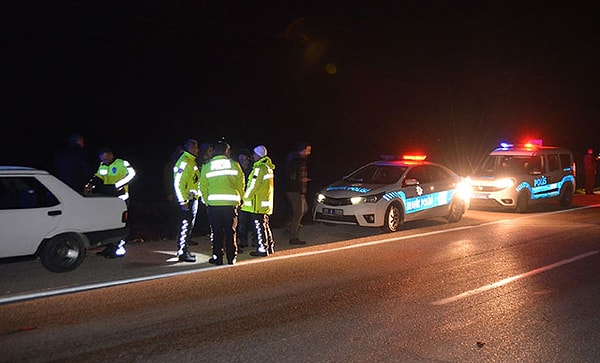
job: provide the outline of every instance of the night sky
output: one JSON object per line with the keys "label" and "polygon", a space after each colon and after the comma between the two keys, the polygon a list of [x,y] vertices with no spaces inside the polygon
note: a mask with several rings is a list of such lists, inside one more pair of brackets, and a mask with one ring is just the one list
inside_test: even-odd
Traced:
{"label": "night sky", "polygon": [[481,1],[342,2],[224,1],[212,6],[198,0],[171,0],[129,1],[96,1],[28,2],[8,11],[5,81],[4,129],[0,164],[17,164],[50,168],[52,156],[63,145],[70,130],[84,133],[93,162],[98,148],[106,145],[133,164],[140,173],[135,187],[141,196],[160,196],[162,168],[170,153],[188,136],[212,143],[223,136],[235,149],[266,144],[275,163],[283,169],[286,153],[302,140],[314,144],[311,160],[312,188],[319,188],[382,154],[421,151],[430,154],[429,160],[444,163],[463,175],[500,141],[519,141],[529,137],[543,139],[545,144],[571,147],[578,163],[587,147],[600,148],[600,50],[599,11],[576,3]]}

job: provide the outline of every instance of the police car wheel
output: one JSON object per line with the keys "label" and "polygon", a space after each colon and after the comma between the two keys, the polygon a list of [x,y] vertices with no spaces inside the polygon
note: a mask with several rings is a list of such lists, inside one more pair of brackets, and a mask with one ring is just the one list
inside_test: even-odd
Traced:
{"label": "police car wheel", "polygon": [[570,206],[572,202],[573,191],[573,187],[571,184],[567,184],[562,187],[560,194],[559,201],[560,206],[564,207],[568,207]]}
{"label": "police car wheel", "polygon": [[464,201],[460,200],[454,200],[451,205],[447,219],[449,223],[454,223],[459,221],[464,213],[465,205],[464,206]]}
{"label": "police car wheel", "polygon": [[43,266],[50,271],[60,273],[70,271],[78,267],[82,262],[85,257],[86,251],[83,242],[76,235],[67,234],[57,236],[45,242],[40,250],[40,259]]}
{"label": "police car wheel", "polygon": [[519,194],[516,205],[515,210],[518,213],[523,213],[527,212],[529,205],[528,207],[529,197],[529,192],[525,191]]}
{"label": "police car wheel", "polygon": [[388,206],[385,214],[384,221],[384,230],[387,232],[396,232],[402,224],[402,213],[401,206],[397,203],[393,203]]}

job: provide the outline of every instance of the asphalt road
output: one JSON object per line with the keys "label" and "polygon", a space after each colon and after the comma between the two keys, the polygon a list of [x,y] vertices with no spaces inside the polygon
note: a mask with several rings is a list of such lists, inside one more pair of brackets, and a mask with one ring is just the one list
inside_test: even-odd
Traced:
{"label": "asphalt road", "polygon": [[[107,259],[96,255],[97,250],[90,250],[81,266],[74,271],[58,274],[47,271],[37,259],[5,263],[0,263],[0,304],[89,289],[130,283],[151,278],[160,278],[183,272],[215,267],[207,262],[211,255],[211,246],[208,236],[195,236],[193,240],[199,244],[190,247],[197,256],[197,263],[180,263],[175,259],[176,243],[173,239],[152,240],[134,239],[127,244],[128,254],[122,259]],[[308,248],[339,241],[368,240],[385,234],[381,229],[342,225],[330,226],[319,224],[308,224],[302,227],[300,237],[310,242],[305,246],[293,246],[288,244],[287,230],[278,227],[273,230],[276,243],[276,256],[289,255]],[[409,235],[426,231],[475,225],[501,219],[521,218],[521,214],[492,211],[469,210],[458,223],[452,224],[441,218],[408,223],[397,235]],[[600,205],[600,194],[594,195],[575,195],[571,208]],[[534,207],[531,213],[560,211],[556,203],[550,202]],[[251,248],[238,255],[238,264],[262,258],[249,256]]]}
{"label": "asphalt road", "polygon": [[[469,211],[464,221],[451,225],[439,220],[420,223],[398,233],[363,236],[349,240],[343,237],[337,242],[312,242],[310,246],[282,250],[270,258],[244,257],[238,265],[217,267],[203,263],[182,267],[168,262],[169,253],[145,243],[144,247],[161,257],[152,262],[131,257],[103,264],[100,271],[115,271],[118,275],[145,270],[139,280],[120,283],[116,286],[95,286],[80,282],[83,290],[0,305],[0,361],[41,362],[108,362],[185,362],[189,361],[250,362],[355,362],[374,361],[457,362],[472,361],[583,362],[596,361],[600,351],[595,342],[599,341],[600,300],[600,205],[591,201],[588,206],[562,211],[552,207],[539,213],[519,214]],[[332,226],[326,239],[335,239],[352,230]],[[151,277],[150,271],[166,271],[170,274],[143,282],[142,276]],[[45,273],[47,284],[68,275]],[[327,227],[317,225],[304,227],[322,235]],[[93,275],[99,281],[116,283],[108,277]],[[188,271],[177,274],[178,267]]]}

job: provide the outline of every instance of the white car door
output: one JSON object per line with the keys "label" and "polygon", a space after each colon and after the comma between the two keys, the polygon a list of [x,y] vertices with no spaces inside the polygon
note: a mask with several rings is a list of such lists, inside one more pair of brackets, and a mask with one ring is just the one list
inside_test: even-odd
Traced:
{"label": "white car door", "polygon": [[62,213],[60,203],[38,180],[30,176],[12,176],[0,178],[0,258],[28,255],[35,253],[42,240],[54,230],[60,221]]}

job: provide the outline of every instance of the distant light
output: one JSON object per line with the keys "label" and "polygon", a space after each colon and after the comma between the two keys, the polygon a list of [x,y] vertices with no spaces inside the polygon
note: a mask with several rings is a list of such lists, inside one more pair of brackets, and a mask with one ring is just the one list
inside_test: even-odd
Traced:
{"label": "distant light", "polygon": [[325,67],[325,72],[331,75],[335,74],[337,72],[337,68],[335,64],[331,63],[327,63]]}

